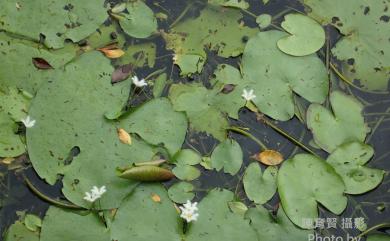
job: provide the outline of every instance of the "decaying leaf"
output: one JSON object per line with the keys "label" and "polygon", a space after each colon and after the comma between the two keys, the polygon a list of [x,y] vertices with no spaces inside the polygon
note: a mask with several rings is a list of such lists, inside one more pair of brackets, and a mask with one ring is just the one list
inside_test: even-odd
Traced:
{"label": "decaying leaf", "polygon": [[173,173],[169,170],[161,167],[153,166],[138,166],[140,167],[135,166],[128,169],[119,174],[118,176],[122,178],[137,181],[151,182],[158,181],[166,181],[171,179],[175,177]]}
{"label": "decaying leaf", "polygon": [[252,156],[254,159],[266,165],[271,166],[279,165],[284,160],[283,156],[280,152],[273,150],[266,150]]}
{"label": "decaying leaf", "polygon": [[121,128],[118,128],[117,131],[119,139],[123,144],[127,144],[130,145],[132,144],[132,140],[130,134],[125,130]]}
{"label": "decaying leaf", "polygon": [[156,193],[152,193],[151,196],[152,200],[157,203],[160,203],[161,201],[161,197],[157,194]]}
{"label": "decaying leaf", "polygon": [[125,54],[125,52],[121,49],[117,48],[113,48],[110,47],[106,48],[99,48],[98,50],[105,54],[105,56],[112,59],[119,58]]}
{"label": "decaying leaf", "polygon": [[132,64],[124,64],[126,65],[122,65],[115,69],[111,76],[111,81],[113,84],[116,83],[120,82],[127,79],[132,73],[133,68]]}
{"label": "decaying leaf", "polygon": [[37,58],[32,58],[32,62],[37,69],[51,69],[53,68],[46,60],[42,58],[36,57]]}

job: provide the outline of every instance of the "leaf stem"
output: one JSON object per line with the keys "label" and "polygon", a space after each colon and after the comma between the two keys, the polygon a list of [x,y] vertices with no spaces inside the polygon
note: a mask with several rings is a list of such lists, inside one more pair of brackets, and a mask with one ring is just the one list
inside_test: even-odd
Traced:
{"label": "leaf stem", "polygon": [[68,202],[64,202],[57,200],[45,195],[32,184],[25,174],[23,174],[23,177],[26,184],[31,191],[40,198],[45,201],[49,203],[63,208],[72,209],[77,209],[79,210],[86,209],[84,208]]}
{"label": "leaf stem", "polygon": [[232,126],[226,129],[243,135],[251,139],[257,143],[260,146],[263,151],[268,149],[266,145],[261,141],[251,134],[240,127]]}
{"label": "leaf stem", "polygon": [[258,16],[253,13],[245,9],[241,9],[242,11],[250,16],[255,18],[256,20],[257,17]]}
{"label": "leaf stem", "polygon": [[191,4],[188,4],[181,14],[169,25],[169,28],[171,28],[177,24],[187,13],[193,5],[193,3],[189,3]]}
{"label": "leaf stem", "polygon": [[390,227],[390,223],[383,223],[375,225],[361,233],[354,238],[353,241],[357,241],[361,239],[360,238],[366,235],[370,232],[374,230],[376,230],[380,228]]}
{"label": "leaf stem", "polygon": [[315,156],[320,158],[321,157],[305,145],[295,138],[274,124],[263,117],[260,117],[263,122],[270,127],[283,136],[289,140],[293,143],[301,148],[307,152]]}

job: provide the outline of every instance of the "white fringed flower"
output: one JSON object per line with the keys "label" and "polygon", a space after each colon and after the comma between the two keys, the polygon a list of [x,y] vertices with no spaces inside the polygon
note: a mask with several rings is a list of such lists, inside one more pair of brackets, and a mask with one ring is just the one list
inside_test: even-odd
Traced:
{"label": "white fringed flower", "polygon": [[95,186],[94,185],[90,192],[85,192],[85,194],[84,199],[91,203],[96,201],[97,199],[101,198],[103,194],[107,191],[105,186],[103,186],[99,188]]}
{"label": "white fringed flower", "polygon": [[138,80],[140,79],[136,76],[133,76],[132,79],[133,84],[137,87],[141,87],[146,86],[148,85],[145,80],[145,79]]}
{"label": "white fringed flower", "polygon": [[250,101],[254,99],[255,97],[256,99],[256,95],[254,95],[254,90],[252,89],[248,91],[249,90],[244,89],[243,92],[242,96],[246,101]]}
{"label": "white fringed flower", "polygon": [[21,119],[21,123],[22,121],[23,123],[24,124],[26,128],[30,128],[34,126],[36,122],[35,120],[31,119],[30,115],[29,117],[28,115],[25,119]]}
{"label": "white fringed flower", "polygon": [[198,210],[197,206],[197,202],[191,203],[188,199],[187,201],[183,206],[179,207],[181,211],[181,213],[180,217],[186,220],[187,223],[189,223],[192,221],[196,221],[199,215],[197,212]]}

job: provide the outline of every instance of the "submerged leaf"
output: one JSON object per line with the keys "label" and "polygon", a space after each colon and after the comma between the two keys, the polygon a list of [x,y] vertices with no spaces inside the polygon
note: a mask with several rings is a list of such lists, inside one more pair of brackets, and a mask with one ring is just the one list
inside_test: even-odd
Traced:
{"label": "submerged leaf", "polygon": [[279,171],[277,183],[283,209],[292,222],[298,226],[307,229],[312,227],[306,226],[305,219],[313,219],[318,218],[318,213],[317,202],[321,204],[330,211],[336,214],[340,214],[347,207],[347,199],[343,194],[345,190],[345,186],[342,179],[328,163],[314,156],[306,154],[299,154],[290,159],[285,161]]}

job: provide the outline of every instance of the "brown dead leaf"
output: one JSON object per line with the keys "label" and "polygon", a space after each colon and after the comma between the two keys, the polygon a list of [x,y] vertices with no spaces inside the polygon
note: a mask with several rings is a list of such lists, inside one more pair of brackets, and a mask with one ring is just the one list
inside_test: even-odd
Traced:
{"label": "brown dead leaf", "polygon": [[118,128],[117,131],[119,140],[124,144],[132,145],[130,144],[132,144],[132,140],[130,134],[123,129],[122,128]]}
{"label": "brown dead leaf", "polygon": [[37,69],[41,69],[45,70],[48,69],[52,69],[52,67],[45,59],[36,57],[37,58],[32,58],[32,62]]}
{"label": "brown dead leaf", "polygon": [[280,152],[273,150],[266,150],[252,156],[255,160],[256,160],[266,165],[271,166],[279,165],[284,160],[283,156]]}
{"label": "brown dead leaf", "polygon": [[157,203],[161,203],[161,197],[158,195],[154,193],[151,195],[152,200]]}
{"label": "brown dead leaf", "polygon": [[15,160],[15,158],[9,157],[7,158],[5,158],[0,161],[2,164],[9,165]]}
{"label": "brown dead leaf", "polygon": [[117,58],[119,58],[125,54],[125,52],[121,49],[114,47],[108,46],[110,47],[99,48],[98,50],[105,54],[105,56],[112,59]]}
{"label": "brown dead leaf", "polygon": [[132,64],[128,64],[120,66],[119,67],[115,69],[111,76],[111,81],[113,84],[116,83],[120,82],[127,79],[131,74],[133,69],[133,68]]}

